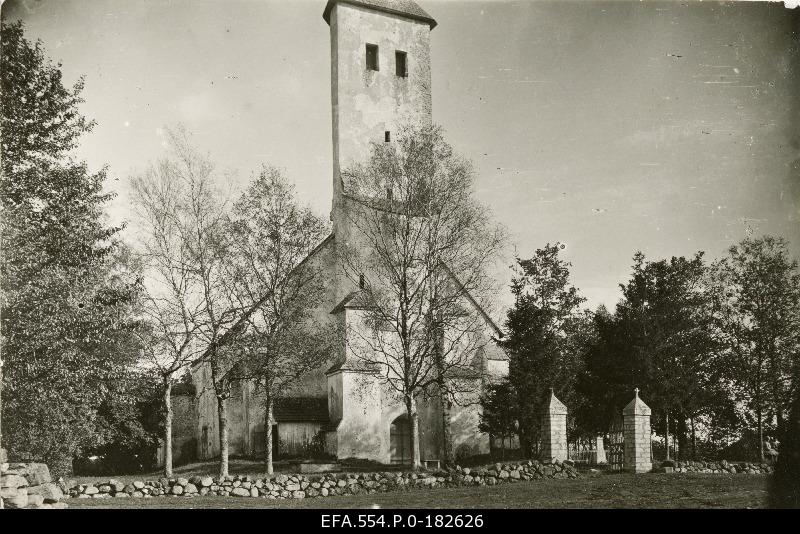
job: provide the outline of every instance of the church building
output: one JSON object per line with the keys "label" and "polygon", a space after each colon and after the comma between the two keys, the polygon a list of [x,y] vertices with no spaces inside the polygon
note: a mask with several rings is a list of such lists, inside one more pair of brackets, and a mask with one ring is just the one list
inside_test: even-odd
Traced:
{"label": "church building", "polygon": [[[359,298],[359,285],[345,276],[337,262],[337,249],[358,237],[347,216],[348,204],[356,200],[349,196],[341,172],[353,163],[369,159],[371,141],[390,143],[398,125],[412,121],[427,123],[432,121],[430,35],[438,23],[412,0],[329,0],[322,14],[330,32],[333,162],[332,177],[332,232],[305,260],[326,272],[325,293],[314,313],[317,321],[336,321],[348,330],[361,323],[365,312]],[[393,396],[377,374],[364,370],[341,346],[323,367],[308,373],[274,408],[273,450],[277,458],[325,452],[341,460],[352,458],[399,464],[410,463],[410,427],[403,402]],[[450,414],[455,457],[489,453],[490,437],[479,431],[480,410],[479,397],[485,383],[508,372],[507,358],[491,339],[502,334],[497,326],[469,294],[465,299],[483,319],[481,334],[487,341],[470,357],[472,373],[462,379],[474,381],[472,398],[452,405]],[[265,450],[264,407],[252,383],[235,384],[228,406],[230,455],[256,456]],[[190,369],[196,392],[193,413],[196,423],[197,457],[205,460],[219,455],[217,409],[207,364],[197,363]],[[425,465],[442,459],[442,412],[438,397],[422,398],[418,400],[420,457]]]}

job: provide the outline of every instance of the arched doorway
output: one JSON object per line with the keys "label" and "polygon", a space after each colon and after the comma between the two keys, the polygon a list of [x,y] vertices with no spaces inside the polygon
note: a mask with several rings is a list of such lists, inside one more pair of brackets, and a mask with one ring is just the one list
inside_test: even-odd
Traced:
{"label": "arched doorway", "polygon": [[411,436],[410,427],[407,415],[398,416],[391,424],[390,429],[390,456],[392,464],[411,465]]}

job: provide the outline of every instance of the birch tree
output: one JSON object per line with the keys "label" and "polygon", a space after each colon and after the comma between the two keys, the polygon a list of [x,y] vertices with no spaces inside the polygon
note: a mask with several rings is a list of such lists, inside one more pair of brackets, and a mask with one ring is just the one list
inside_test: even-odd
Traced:
{"label": "birch tree", "polygon": [[[423,395],[438,395],[443,411],[443,434],[449,435],[449,403],[479,382],[455,378],[474,377],[473,360],[477,352],[487,341],[486,328],[490,321],[482,310],[493,285],[486,273],[503,247],[505,237],[503,229],[492,223],[488,209],[476,201],[473,194],[474,172],[469,162],[457,155],[445,141],[440,127],[432,125],[407,125],[400,128],[397,141],[391,144],[375,143],[368,162],[354,165],[344,173],[345,199],[354,236],[341,255],[342,265],[348,278],[359,285],[364,306],[367,329],[349,331],[348,352],[378,374],[383,382],[402,399],[411,427],[412,469],[420,467],[418,400]],[[445,458],[452,445],[445,443]]]}
{"label": "birch tree", "polygon": [[[235,295],[231,277],[234,272],[234,253],[230,237],[230,193],[224,189],[229,182],[228,177],[216,170],[210,156],[201,153],[192,146],[189,133],[181,127],[165,130],[171,154],[160,164],[161,173],[169,177],[170,185],[148,183],[152,189],[166,188],[170,198],[169,217],[163,224],[168,226],[175,245],[171,250],[173,257],[160,268],[169,271],[165,289],[151,295],[162,308],[154,315],[168,327],[161,341],[163,347],[181,349],[171,355],[174,366],[170,366],[168,352],[152,358],[166,358],[165,370],[173,369],[191,356],[184,351],[195,351],[193,360],[209,366],[211,390],[216,399],[220,445],[220,477],[228,476],[228,427],[227,404],[233,383],[243,378],[246,356],[235,342],[245,332],[250,316],[266,303],[268,295],[259,295],[249,299]],[[167,306],[163,299],[171,294],[187,298],[185,304]],[[150,235],[149,239],[158,241],[159,237]],[[177,289],[171,289],[173,277]]]}
{"label": "birch tree", "polygon": [[265,444],[267,473],[273,473],[272,427],[275,401],[288,391],[304,375],[323,364],[329,357],[329,350],[333,337],[329,329],[313,323],[312,311],[324,291],[324,280],[319,268],[305,261],[314,248],[322,242],[328,231],[324,221],[297,201],[293,187],[277,169],[264,167],[235,205],[231,232],[236,260],[233,273],[236,289],[234,293],[243,306],[258,299],[262,295],[269,295],[265,303],[248,320],[249,333],[242,342],[251,347],[248,374],[256,380],[257,390],[261,392],[265,408]]}
{"label": "birch tree", "polygon": [[140,250],[138,255],[143,268],[143,279],[140,311],[144,324],[138,331],[143,363],[158,374],[162,389],[164,420],[164,472],[166,477],[172,477],[172,417],[171,388],[181,372],[197,358],[197,334],[202,302],[199,298],[199,286],[191,268],[191,262],[179,228],[186,224],[182,201],[189,196],[187,181],[181,178],[180,171],[174,162],[164,158],[157,165],[153,165],[143,174],[131,180],[133,202],[139,221]]}

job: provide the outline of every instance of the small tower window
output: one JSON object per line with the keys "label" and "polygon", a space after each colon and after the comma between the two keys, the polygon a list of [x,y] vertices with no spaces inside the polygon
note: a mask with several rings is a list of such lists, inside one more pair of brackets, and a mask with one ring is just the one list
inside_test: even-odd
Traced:
{"label": "small tower window", "polygon": [[395,51],[396,69],[396,76],[405,78],[407,75],[407,56],[406,52],[400,51]]}
{"label": "small tower window", "polygon": [[364,289],[365,287],[365,278],[363,274],[360,274],[359,277],[359,287],[360,289]]}
{"label": "small tower window", "polygon": [[385,131],[385,142],[390,142],[390,131]]}
{"label": "small tower window", "polygon": [[366,66],[367,70],[379,71],[378,49],[378,45],[370,44],[366,44]]}

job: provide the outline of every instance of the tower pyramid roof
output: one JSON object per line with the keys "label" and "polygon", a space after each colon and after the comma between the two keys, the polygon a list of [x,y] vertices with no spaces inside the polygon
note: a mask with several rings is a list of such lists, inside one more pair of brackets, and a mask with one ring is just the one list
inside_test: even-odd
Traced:
{"label": "tower pyramid roof", "polygon": [[638,395],[639,389],[635,387],[635,397],[623,410],[623,415],[651,415],[651,409],[640,399]]}
{"label": "tower pyramid roof", "polygon": [[429,23],[431,31],[437,25],[436,21],[415,2],[412,0],[328,0],[323,13],[323,19],[330,25],[330,13],[336,3],[355,5],[368,8],[387,13],[399,15]]}
{"label": "tower pyramid roof", "polygon": [[567,414],[567,407],[556,397],[552,388],[551,387],[550,392],[549,399],[546,406],[546,413],[553,415],[560,415]]}

